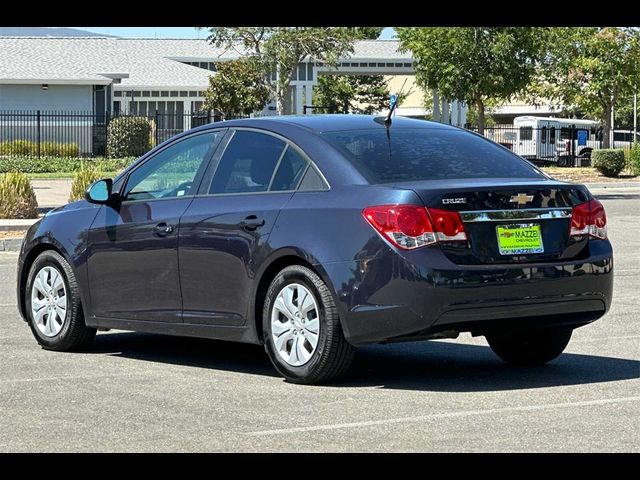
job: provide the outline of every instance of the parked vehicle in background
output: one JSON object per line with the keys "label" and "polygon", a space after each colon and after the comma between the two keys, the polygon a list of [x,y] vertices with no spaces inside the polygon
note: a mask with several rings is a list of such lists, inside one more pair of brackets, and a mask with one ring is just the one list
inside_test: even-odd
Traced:
{"label": "parked vehicle in background", "polygon": [[[614,130],[614,148],[622,148],[624,149],[632,147],[634,142],[634,132],[631,130]],[[640,143],[640,132],[635,132],[635,141]]]}
{"label": "parked vehicle in background", "polygon": [[600,124],[595,120],[524,116],[514,118],[514,127],[516,131],[516,139],[513,151],[517,154],[530,160],[552,161],[561,164],[566,164],[574,158],[582,159],[590,159],[591,152],[595,149],[600,148],[601,140]]}

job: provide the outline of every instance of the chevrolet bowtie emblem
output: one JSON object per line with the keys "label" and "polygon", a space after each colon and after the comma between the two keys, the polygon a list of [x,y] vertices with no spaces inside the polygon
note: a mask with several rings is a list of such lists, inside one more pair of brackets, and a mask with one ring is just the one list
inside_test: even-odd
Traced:
{"label": "chevrolet bowtie emblem", "polygon": [[529,202],[533,201],[533,195],[527,195],[523,193],[519,193],[518,195],[514,195],[510,197],[510,202],[518,203],[520,205],[524,205]]}

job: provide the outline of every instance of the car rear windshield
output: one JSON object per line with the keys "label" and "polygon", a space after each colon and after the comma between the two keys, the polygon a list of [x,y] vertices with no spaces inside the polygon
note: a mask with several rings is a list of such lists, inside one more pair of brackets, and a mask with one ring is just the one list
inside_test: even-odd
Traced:
{"label": "car rear windshield", "polygon": [[479,136],[459,130],[431,129],[395,129],[391,126],[388,131],[384,129],[375,129],[326,132],[322,134],[325,139],[338,148],[371,183],[384,183],[404,181],[464,178],[545,178],[531,164],[500,146]]}

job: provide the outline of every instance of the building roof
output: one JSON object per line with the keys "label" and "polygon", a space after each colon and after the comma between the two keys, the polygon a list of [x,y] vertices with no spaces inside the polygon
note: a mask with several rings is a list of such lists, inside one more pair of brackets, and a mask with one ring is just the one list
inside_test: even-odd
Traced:
{"label": "building roof", "polygon": [[393,60],[407,62],[412,62],[413,59],[409,52],[401,53],[399,50],[399,42],[396,40],[362,40],[356,42],[354,45],[354,53],[351,55],[350,60]]}
{"label": "building roof", "polygon": [[[44,37],[0,37],[0,83],[107,84],[115,77],[122,78],[119,88],[162,88],[173,89],[206,88],[211,71],[188,65],[182,62],[230,60],[239,57],[242,53],[241,49],[217,49],[202,39],[137,39],[82,37],[62,38]],[[356,42],[351,60],[386,60],[411,61],[410,55],[398,53],[398,41],[365,40]]]}

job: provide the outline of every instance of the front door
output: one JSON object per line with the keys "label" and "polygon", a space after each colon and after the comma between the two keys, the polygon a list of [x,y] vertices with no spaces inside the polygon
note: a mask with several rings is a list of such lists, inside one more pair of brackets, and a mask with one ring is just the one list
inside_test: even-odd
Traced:
{"label": "front door", "polygon": [[298,149],[279,137],[251,130],[237,130],[234,134],[223,154],[217,153],[210,167],[215,173],[210,184],[202,186],[200,192],[188,208],[181,220],[179,256],[185,323],[237,326],[245,323],[256,270],[264,258],[271,253],[268,242],[269,235],[282,208],[292,196],[309,162]]}
{"label": "front door", "polygon": [[182,307],[178,263],[178,238],[180,218],[192,201],[210,157],[222,132],[209,132],[191,136],[178,140],[147,160],[131,172],[121,193],[122,202],[115,206],[102,206],[89,231],[88,268],[92,315],[96,317],[165,322],[180,322]]}

